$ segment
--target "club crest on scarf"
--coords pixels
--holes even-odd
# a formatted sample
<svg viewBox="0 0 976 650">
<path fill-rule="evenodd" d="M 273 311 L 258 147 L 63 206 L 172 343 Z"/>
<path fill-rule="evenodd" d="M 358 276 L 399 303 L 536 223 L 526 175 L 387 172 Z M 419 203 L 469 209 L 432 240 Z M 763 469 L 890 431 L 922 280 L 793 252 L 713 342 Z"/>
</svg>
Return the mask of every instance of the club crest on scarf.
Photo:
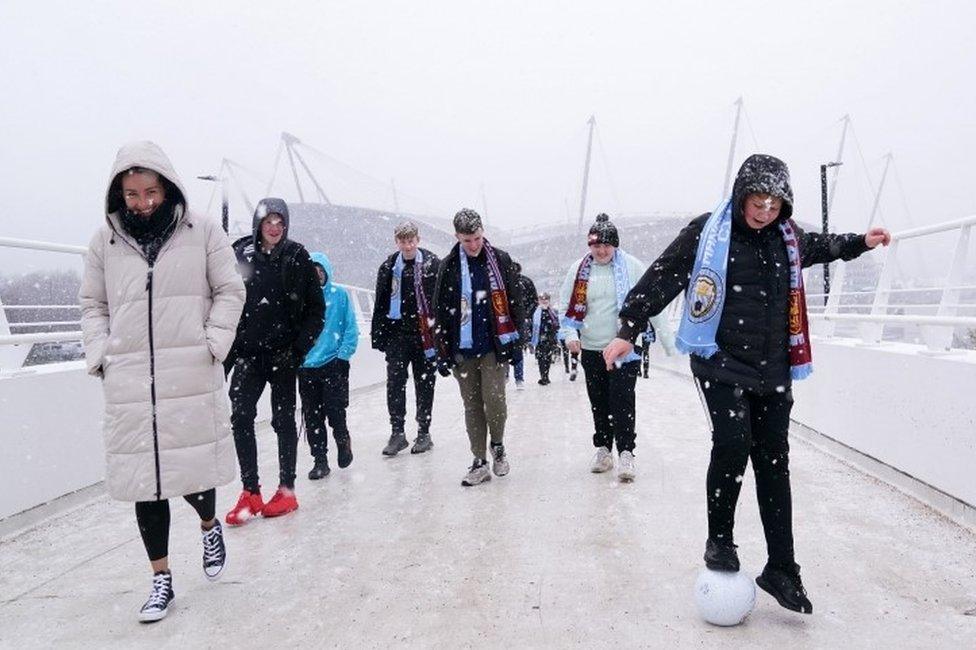
<svg viewBox="0 0 976 650">
<path fill-rule="evenodd" d="M 471 308 L 467 297 L 462 295 L 460 301 L 461 319 L 460 321 L 461 325 L 466 325 L 470 323 L 471 319 Z"/>
<path fill-rule="evenodd" d="M 689 313 L 693 322 L 703 322 L 708 320 L 718 313 L 716 306 L 722 303 L 724 287 L 718 275 L 710 269 L 701 269 L 692 285 Z"/>
</svg>

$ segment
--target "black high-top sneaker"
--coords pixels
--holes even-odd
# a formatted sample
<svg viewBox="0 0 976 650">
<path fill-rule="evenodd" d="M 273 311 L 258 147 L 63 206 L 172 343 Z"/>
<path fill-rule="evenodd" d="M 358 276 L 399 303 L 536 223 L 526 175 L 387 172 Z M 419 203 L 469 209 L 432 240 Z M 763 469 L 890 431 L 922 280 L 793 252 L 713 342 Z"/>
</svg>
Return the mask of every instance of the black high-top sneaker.
<svg viewBox="0 0 976 650">
<path fill-rule="evenodd" d="M 417 437 L 411 450 L 411 454 L 418 454 L 427 452 L 434 446 L 428 431 L 418 431 Z"/>
<path fill-rule="evenodd" d="M 172 577 L 169 571 L 155 573 L 153 577 L 153 587 L 149 598 L 139 612 L 139 622 L 148 623 L 159 621 L 167 615 L 170 606 L 176 598 L 172 586 Z"/>
<path fill-rule="evenodd" d="M 351 438 L 347 436 L 343 439 L 336 441 L 337 451 L 337 460 L 339 468 L 343 469 L 349 466 L 353 460 L 353 453 L 351 447 Z"/>
<path fill-rule="evenodd" d="M 382 454 L 386 456 L 395 456 L 401 451 L 409 446 L 409 444 L 403 431 L 393 431 L 386 447 L 382 450 Z"/>
<path fill-rule="evenodd" d="M 736 572 L 740 570 L 740 565 L 736 550 L 737 546 L 730 542 L 709 538 L 706 543 L 706 547 L 704 555 L 704 560 L 707 568 L 716 571 Z"/>
<path fill-rule="evenodd" d="M 757 585 L 775 598 L 782 607 L 799 613 L 812 614 L 812 604 L 808 598 L 800 577 L 799 565 L 793 563 L 792 567 L 782 567 L 767 564 L 762 573 L 756 579 Z"/>
<path fill-rule="evenodd" d="M 218 579 L 226 564 L 226 549 L 223 537 L 222 528 L 219 520 L 216 520 L 214 526 L 209 530 L 202 530 L 203 558 L 203 570 L 207 579 L 213 581 Z"/>
</svg>

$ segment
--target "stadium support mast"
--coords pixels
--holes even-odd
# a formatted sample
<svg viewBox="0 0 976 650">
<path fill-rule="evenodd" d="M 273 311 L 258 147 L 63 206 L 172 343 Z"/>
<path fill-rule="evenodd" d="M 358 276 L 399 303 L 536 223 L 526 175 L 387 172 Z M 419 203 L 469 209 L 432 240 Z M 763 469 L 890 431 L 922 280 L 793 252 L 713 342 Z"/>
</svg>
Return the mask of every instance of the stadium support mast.
<svg viewBox="0 0 976 650">
<path fill-rule="evenodd" d="M 733 164 L 737 140 L 738 130 L 743 103 L 743 98 L 740 96 L 734 104 L 737 108 L 734 122 L 733 131 L 729 152 L 726 171 L 724 184 L 722 194 L 723 199 L 728 196 L 729 192 Z"/>
<path fill-rule="evenodd" d="M 295 159 L 297 159 L 314 185 L 318 195 L 324 204 L 328 205 L 332 205 L 319 183 L 296 147 L 301 141 L 295 136 L 287 132 L 283 132 L 281 138 L 288 155 L 300 201 L 305 204 L 304 196 L 295 163 Z"/>
<path fill-rule="evenodd" d="M 843 127 L 837 156 L 833 160 L 842 164 L 847 131 L 850 125 L 851 119 L 849 114 L 846 114 L 842 117 Z M 827 209 L 828 213 L 832 209 L 832 205 L 836 192 L 836 187 L 840 169 L 839 165 L 834 167 L 833 177 L 830 185 Z"/>
<path fill-rule="evenodd" d="M 586 203 L 588 184 L 588 179 L 591 159 L 593 136 L 595 125 L 595 115 L 591 115 L 588 121 L 589 128 L 588 143 L 586 155 L 582 185 L 580 207 L 578 226 L 578 231 L 582 231 L 583 222 L 584 220 Z"/>
</svg>

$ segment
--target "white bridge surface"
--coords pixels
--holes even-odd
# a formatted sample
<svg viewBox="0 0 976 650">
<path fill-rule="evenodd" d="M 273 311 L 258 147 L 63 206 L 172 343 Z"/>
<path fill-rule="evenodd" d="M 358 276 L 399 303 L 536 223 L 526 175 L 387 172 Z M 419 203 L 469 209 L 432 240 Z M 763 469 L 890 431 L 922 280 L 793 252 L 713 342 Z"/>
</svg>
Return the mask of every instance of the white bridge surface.
<svg viewBox="0 0 976 650">
<path fill-rule="evenodd" d="M 432 431 L 436 447 L 429 454 L 388 459 L 379 455 L 388 435 L 384 387 L 355 391 L 348 414 L 356 461 L 346 470 L 337 469 L 331 447 L 332 475 L 316 483 L 304 478 L 311 464 L 305 441 L 300 442 L 297 491 L 301 509 L 279 520 L 258 519 L 225 532 L 230 560 L 221 581 L 209 584 L 202 574 L 198 525 L 190 506 L 174 500 L 170 552 L 176 598 L 172 613 L 160 623 L 140 626 L 135 615 L 150 591 L 151 576 L 131 504 L 115 502 L 100 494 L 0 541 L 0 647 L 253 648 L 286 647 L 591 647 L 976 648 L 976 535 L 904 494 L 794 436 L 791 455 L 797 556 L 814 609 L 812 617 L 789 612 L 760 590 L 754 613 L 738 628 L 716 628 L 699 620 L 692 592 L 706 537 L 704 483 L 710 434 L 692 381 L 661 369 L 638 381 L 638 478 L 632 485 L 619 484 L 614 476 L 589 474 L 592 423 L 582 379 L 572 384 L 557 366 L 551 387 L 537 387 L 534 360 L 527 361 L 527 391 L 509 390 L 508 445 L 512 474 L 471 489 L 459 485 L 470 459 L 456 382 L 439 378 Z M 735 530 L 744 569 L 752 577 L 760 572 L 766 555 L 750 471 L 746 473 Z M 265 496 L 272 494 L 278 476 L 274 435 L 266 425 L 260 431 L 260 458 Z M 236 499 L 238 484 L 218 490 L 218 513 L 222 517 Z"/>
</svg>

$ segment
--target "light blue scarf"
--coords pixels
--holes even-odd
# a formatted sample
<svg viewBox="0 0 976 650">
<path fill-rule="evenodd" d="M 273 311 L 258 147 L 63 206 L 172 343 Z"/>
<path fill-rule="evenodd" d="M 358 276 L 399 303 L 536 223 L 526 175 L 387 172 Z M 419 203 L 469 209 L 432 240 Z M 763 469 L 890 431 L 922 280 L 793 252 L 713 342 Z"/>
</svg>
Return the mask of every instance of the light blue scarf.
<svg viewBox="0 0 976 650">
<path fill-rule="evenodd" d="M 473 348 L 473 293 L 469 269 L 468 258 L 463 248 L 459 246 L 460 269 L 461 281 L 461 311 L 460 334 L 459 349 L 469 349 Z"/>
<path fill-rule="evenodd" d="M 676 348 L 684 354 L 695 354 L 705 358 L 710 357 L 718 351 L 716 336 L 726 295 L 726 281 L 732 221 L 732 211 L 731 198 L 727 198 L 717 207 L 706 222 L 700 235 L 696 257 L 685 299 L 685 308 L 676 339 Z"/>
<path fill-rule="evenodd" d="M 402 285 L 402 275 L 404 267 L 404 261 L 402 253 L 398 253 L 394 265 L 392 273 L 392 282 L 390 303 L 387 318 L 397 320 L 401 319 Z M 416 274 L 422 268 L 423 260 L 422 250 L 417 249 L 414 265 Z"/>
<path fill-rule="evenodd" d="M 594 261 L 593 255 L 588 253 L 580 262 L 566 314 L 561 318 L 561 325 L 568 328 L 579 330 L 583 328 L 587 311 L 586 298 L 591 268 Z M 631 288 L 627 262 L 623 252 L 619 248 L 615 250 L 612 260 L 616 303 L 618 315 Z M 617 361 L 617 365 L 641 359 L 639 355 L 633 351 Z"/>
</svg>

